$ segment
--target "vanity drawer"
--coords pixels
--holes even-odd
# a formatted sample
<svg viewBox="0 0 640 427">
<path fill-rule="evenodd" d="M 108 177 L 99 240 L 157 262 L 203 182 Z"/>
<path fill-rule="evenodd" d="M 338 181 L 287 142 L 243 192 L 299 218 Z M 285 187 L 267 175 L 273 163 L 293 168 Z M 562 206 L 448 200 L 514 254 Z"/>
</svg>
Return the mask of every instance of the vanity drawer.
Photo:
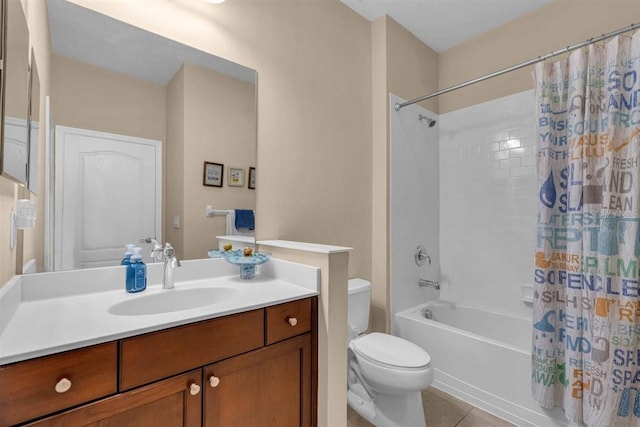
<svg viewBox="0 0 640 427">
<path fill-rule="evenodd" d="M 12 425 L 108 395 L 117 392 L 117 344 L 112 342 L 7 365 L 0 367 L 0 426 Z"/>
<path fill-rule="evenodd" d="M 311 299 L 303 299 L 282 304 L 266 308 L 266 343 L 267 345 L 292 337 L 311 331 Z"/>
<path fill-rule="evenodd" d="M 239 354 L 262 347 L 264 340 L 264 310 L 260 309 L 228 316 L 121 340 L 120 351 L 120 390 L 126 390 L 215 362 Z"/>
</svg>

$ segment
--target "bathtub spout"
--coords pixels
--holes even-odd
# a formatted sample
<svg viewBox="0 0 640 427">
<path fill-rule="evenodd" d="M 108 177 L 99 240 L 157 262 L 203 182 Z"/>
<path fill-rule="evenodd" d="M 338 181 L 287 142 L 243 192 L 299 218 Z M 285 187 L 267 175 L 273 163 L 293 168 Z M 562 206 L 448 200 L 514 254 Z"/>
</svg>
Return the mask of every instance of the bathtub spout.
<svg viewBox="0 0 640 427">
<path fill-rule="evenodd" d="M 431 287 L 437 290 L 440 290 L 440 285 L 438 281 L 434 281 L 423 279 L 419 279 L 418 285 L 420 286 L 418 287 Z"/>
</svg>

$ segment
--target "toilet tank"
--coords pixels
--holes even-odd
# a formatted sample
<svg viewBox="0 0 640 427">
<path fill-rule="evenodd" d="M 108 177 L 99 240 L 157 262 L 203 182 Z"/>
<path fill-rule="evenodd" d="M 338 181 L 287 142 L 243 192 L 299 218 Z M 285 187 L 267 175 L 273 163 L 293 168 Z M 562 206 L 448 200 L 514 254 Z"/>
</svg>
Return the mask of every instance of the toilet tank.
<svg viewBox="0 0 640 427">
<path fill-rule="evenodd" d="M 371 283 L 363 279 L 357 278 L 348 280 L 348 312 L 349 338 L 351 339 L 361 333 L 365 332 L 368 328 L 370 307 Z"/>
</svg>

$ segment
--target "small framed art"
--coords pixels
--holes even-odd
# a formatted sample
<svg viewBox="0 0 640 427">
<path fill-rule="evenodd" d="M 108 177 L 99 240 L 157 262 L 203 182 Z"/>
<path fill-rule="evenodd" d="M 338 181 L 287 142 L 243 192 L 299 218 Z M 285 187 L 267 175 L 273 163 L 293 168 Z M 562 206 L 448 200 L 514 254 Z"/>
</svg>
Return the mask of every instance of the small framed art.
<svg viewBox="0 0 640 427">
<path fill-rule="evenodd" d="M 255 189 L 256 187 L 256 171 L 255 167 L 251 167 L 249 168 L 248 187 L 250 189 Z"/>
<path fill-rule="evenodd" d="M 204 163 L 203 180 L 203 185 L 205 186 L 222 187 L 223 181 L 223 177 L 224 165 L 205 161 Z"/>
<path fill-rule="evenodd" d="M 241 187 L 245 186 L 244 185 L 244 169 L 242 168 L 229 168 L 228 186 Z"/>
</svg>

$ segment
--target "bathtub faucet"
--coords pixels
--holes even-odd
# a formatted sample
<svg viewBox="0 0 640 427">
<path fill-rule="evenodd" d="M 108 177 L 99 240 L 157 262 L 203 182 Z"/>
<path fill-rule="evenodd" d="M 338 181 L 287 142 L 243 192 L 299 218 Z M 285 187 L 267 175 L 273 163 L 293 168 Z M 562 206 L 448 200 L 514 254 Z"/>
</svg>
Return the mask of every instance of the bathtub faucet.
<svg viewBox="0 0 640 427">
<path fill-rule="evenodd" d="M 419 284 L 418 282 L 419 287 L 430 287 L 435 289 L 436 290 L 440 290 L 440 285 L 438 281 L 434 281 L 423 279 L 419 279 Z"/>
</svg>

